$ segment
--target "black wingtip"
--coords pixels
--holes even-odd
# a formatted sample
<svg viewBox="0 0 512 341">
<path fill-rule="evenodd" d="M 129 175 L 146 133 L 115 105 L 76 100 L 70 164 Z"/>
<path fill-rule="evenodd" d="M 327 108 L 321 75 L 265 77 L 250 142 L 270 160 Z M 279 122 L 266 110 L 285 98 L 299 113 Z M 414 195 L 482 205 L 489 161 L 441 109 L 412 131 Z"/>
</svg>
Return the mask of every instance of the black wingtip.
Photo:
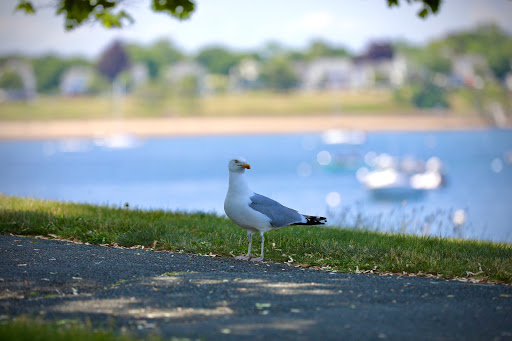
<svg viewBox="0 0 512 341">
<path fill-rule="evenodd" d="M 305 219 L 306 217 L 307 222 L 303 223 L 297 223 L 293 225 L 324 225 L 327 221 L 328 220 L 324 217 L 316 216 L 312 216 L 304 215 Z"/>
</svg>

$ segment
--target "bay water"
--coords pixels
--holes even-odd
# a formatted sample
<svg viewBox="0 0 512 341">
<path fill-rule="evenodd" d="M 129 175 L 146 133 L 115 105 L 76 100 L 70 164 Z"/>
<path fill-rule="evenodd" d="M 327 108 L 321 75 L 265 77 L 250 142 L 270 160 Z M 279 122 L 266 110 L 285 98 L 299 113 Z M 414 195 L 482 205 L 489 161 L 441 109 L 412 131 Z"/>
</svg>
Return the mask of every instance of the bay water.
<svg viewBox="0 0 512 341">
<path fill-rule="evenodd" d="M 157 138 L 138 138 L 130 136 L 119 136 L 113 139 L 78 139 L 31 141 L 0 141 L 0 192 L 4 194 L 66 201 L 123 206 L 127 203 L 130 208 L 213 212 L 222 216 L 228 178 L 227 163 L 232 158 L 242 156 L 252 165 L 247 174 L 251 188 L 305 214 L 327 216 L 330 224 L 376 230 L 512 242 L 512 130 L 491 130 L 427 132 L 370 132 L 354 143 L 327 144 L 323 134 L 248 135 Z M 357 180 L 357 169 L 367 166 L 368 157 L 383 153 L 401 159 L 426 160 L 434 156 L 441 161 L 445 182 L 441 188 L 422 192 L 420 196 L 393 198 L 377 198 Z M 345 164 L 335 166 L 338 156 Z M 330 156 L 328 162 L 321 158 L 326 155 Z"/>
</svg>

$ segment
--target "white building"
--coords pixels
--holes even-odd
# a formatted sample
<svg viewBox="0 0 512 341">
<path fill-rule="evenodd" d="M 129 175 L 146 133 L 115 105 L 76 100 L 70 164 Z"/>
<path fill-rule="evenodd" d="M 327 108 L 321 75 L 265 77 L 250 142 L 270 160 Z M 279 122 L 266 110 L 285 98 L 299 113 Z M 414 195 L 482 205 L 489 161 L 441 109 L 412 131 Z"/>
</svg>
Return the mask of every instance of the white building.
<svg viewBox="0 0 512 341">
<path fill-rule="evenodd" d="M 306 65 L 300 77 L 301 81 L 301 86 L 304 90 L 327 89 L 335 89 L 348 88 L 352 87 L 352 81 L 354 65 L 349 58 L 317 58 Z"/>
<path fill-rule="evenodd" d="M 93 71 L 91 67 L 77 66 L 72 66 L 65 71 L 61 77 L 60 84 L 60 91 L 62 95 L 70 96 L 77 95 L 85 94 L 87 91 L 92 81 L 93 77 Z"/>
<path fill-rule="evenodd" d="M 367 59 L 353 60 L 349 58 L 319 58 L 299 67 L 298 68 L 300 75 L 302 89 L 307 91 L 311 90 L 326 89 L 353 89 L 372 88 L 380 86 L 391 87 L 397 87 L 401 86 L 405 83 L 407 75 L 407 63 L 403 56 L 398 55 L 390 59 L 373 60 Z"/>
<path fill-rule="evenodd" d="M 228 87 L 231 91 L 235 91 L 235 92 L 259 88 L 260 84 L 259 80 L 261 72 L 261 63 L 253 59 L 242 59 L 239 64 L 231 68 L 229 72 L 228 81 Z"/>
<path fill-rule="evenodd" d="M 134 87 L 139 87 L 137 86 L 143 85 L 147 83 L 149 79 L 149 71 L 147 66 L 143 63 L 135 63 L 129 68 L 130 77 Z"/>
</svg>

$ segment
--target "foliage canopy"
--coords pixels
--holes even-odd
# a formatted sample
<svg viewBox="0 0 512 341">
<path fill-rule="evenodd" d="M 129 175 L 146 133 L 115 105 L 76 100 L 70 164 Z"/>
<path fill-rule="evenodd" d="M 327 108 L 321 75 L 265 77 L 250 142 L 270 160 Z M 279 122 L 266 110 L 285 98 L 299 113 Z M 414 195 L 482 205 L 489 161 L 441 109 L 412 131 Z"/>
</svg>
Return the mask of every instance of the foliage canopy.
<svg viewBox="0 0 512 341">
<path fill-rule="evenodd" d="M 88 21 L 97 22 L 101 23 L 105 28 L 118 28 L 123 26 L 125 22 L 133 23 L 133 18 L 128 12 L 120 8 L 124 0 L 55 0 L 56 14 L 65 16 L 64 26 L 68 30 L 73 29 Z M 162 12 L 180 20 L 188 19 L 195 10 L 195 1 L 191 0 L 150 0 L 152 10 L 156 12 Z M 441 0 L 403 0 L 409 3 L 422 3 L 423 7 L 418 14 L 422 19 L 432 14 L 436 14 L 440 8 Z M 31 0 L 19 0 L 14 10 L 30 14 L 34 14 L 38 11 Z M 391 7 L 400 5 L 400 0 L 387 0 L 388 6 Z"/>
<path fill-rule="evenodd" d="M 22 90 L 24 87 L 23 81 L 20 76 L 16 73 L 11 71 L 3 72 L 0 76 L 0 89 L 18 90 Z"/>
<path fill-rule="evenodd" d="M 211 73 L 227 75 L 231 67 L 238 63 L 242 57 L 241 55 L 237 55 L 233 53 L 227 49 L 220 46 L 210 46 L 212 47 L 207 47 L 200 50 L 196 58 L 198 62 L 206 67 Z"/>
<path fill-rule="evenodd" d="M 116 78 L 119 73 L 128 68 L 130 64 L 129 57 L 120 41 L 116 41 L 104 51 L 99 60 L 98 64 L 98 68 L 99 72 L 112 82 Z"/>
<path fill-rule="evenodd" d="M 135 63 L 144 63 L 148 69 L 149 75 L 151 79 L 157 79 L 159 75 L 162 75 L 165 68 L 185 58 L 183 53 L 172 41 L 165 39 L 160 39 L 148 46 L 141 46 L 134 43 L 126 45 L 126 49 L 131 61 Z"/>
<path fill-rule="evenodd" d="M 439 10 L 441 3 L 442 0 L 406 0 L 409 4 L 414 3 L 421 3 L 423 4 L 423 8 L 418 12 L 418 16 L 422 18 L 426 18 L 428 15 L 432 14 L 436 14 Z M 392 7 L 393 6 L 399 6 L 400 0 L 388 0 L 388 6 Z"/>
<path fill-rule="evenodd" d="M 76 0 L 54 0 L 57 15 L 62 15 L 66 18 L 64 24 L 67 30 L 73 29 L 88 21 L 97 22 L 101 23 L 105 28 L 118 28 L 123 26 L 126 22 L 133 23 L 133 18 L 128 12 L 120 8 L 124 0 L 96 0 L 92 1 Z M 189 0 L 151 0 L 151 8 L 156 12 L 163 12 L 181 20 L 189 18 L 195 7 L 194 2 Z M 37 10 L 31 0 L 19 0 L 15 10 L 24 12 L 28 14 L 35 14 Z"/>
</svg>

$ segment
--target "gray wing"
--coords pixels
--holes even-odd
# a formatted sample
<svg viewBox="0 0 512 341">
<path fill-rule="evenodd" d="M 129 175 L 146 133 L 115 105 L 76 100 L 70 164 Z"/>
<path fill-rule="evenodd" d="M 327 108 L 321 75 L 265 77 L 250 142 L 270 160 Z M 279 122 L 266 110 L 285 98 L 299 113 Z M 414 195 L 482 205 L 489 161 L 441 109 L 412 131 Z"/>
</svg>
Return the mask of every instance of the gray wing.
<svg viewBox="0 0 512 341">
<path fill-rule="evenodd" d="M 256 193 L 250 198 L 251 202 L 249 205 L 251 208 L 263 214 L 264 214 L 270 218 L 270 224 L 274 227 L 281 227 L 292 224 L 297 223 L 303 222 L 304 217 L 299 213 L 297 211 L 284 206 L 277 202 L 269 198 Z"/>
</svg>

